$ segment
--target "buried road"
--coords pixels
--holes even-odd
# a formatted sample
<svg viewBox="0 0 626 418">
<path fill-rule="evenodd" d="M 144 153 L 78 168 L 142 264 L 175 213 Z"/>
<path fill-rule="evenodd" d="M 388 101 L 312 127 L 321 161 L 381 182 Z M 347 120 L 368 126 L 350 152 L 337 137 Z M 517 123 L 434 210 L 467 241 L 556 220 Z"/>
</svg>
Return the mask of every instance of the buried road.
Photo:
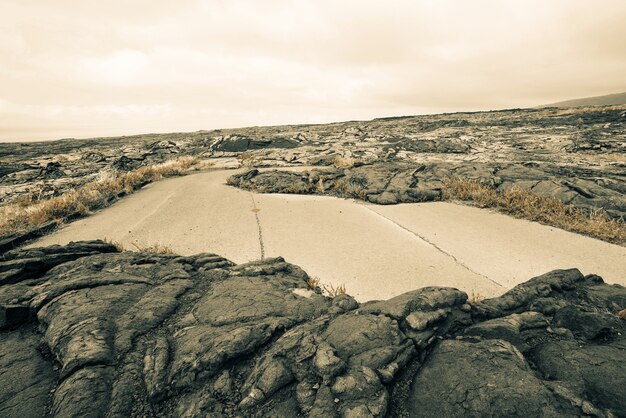
<svg viewBox="0 0 626 418">
<path fill-rule="evenodd" d="M 103 238 L 118 242 L 127 248 L 161 244 L 182 255 L 212 252 L 238 263 L 270 257 L 280 256 L 320 279 L 322 284 L 335 286 L 345 284 L 348 293 L 360 301 L 389 298 L 423 286 L 449 286 L 485 297 L 496 296 L 534 276 L 559 268 L 578 268 L 585 274 L 597 273 L 608 282 L 626 285 L 626 248 L 546 226 L 481 209 L 443 202 L 381 206 L 331 197 L 275 194 L 257 194 L 227 186 L 224 180 L 234 172 L 226 170 L 207 172 L 160 181 L 89 217 L 76 221 L 37 241 L 32 246 L 59 244 L 80 240 Z"/>
</svg>

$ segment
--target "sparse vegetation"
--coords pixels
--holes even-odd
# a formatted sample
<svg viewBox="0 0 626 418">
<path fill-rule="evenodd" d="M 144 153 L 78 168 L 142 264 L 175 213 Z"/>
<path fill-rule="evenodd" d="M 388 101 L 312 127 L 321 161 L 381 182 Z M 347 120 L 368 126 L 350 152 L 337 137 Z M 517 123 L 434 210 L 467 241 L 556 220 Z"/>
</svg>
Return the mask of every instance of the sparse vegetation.
<svg viewBox="0 0 626 418">
<path fill-rule="evenodd" d="M 339 196 L 355 198 L 363 200 L 366 200 L 367 196 L 367 189 L 362 183 L 356 182 L 351 179 L 347 180 L 346 178 L 341 178 L 334 181 L 334 187 L 335 191 Z"/>
<path fill-rule="evenodd" d="M 106 243 L 113 245 L 117 250 L 121 252 L 126 250 L 125 249 L 124 246 L 119 242 L 118 241 L 114 241 L 105 237 L 101 240 L 104 241 Z"/>
<path fill-rule="evenodd" d="M 233 176 L 229 176 L 226 181 L 226 184 L 231 186 L 238 187 L 240 186 L 241 180 L 239 177 Z"/>
<path fill-rule="evenodd" d="M 339 295 L 345 295 L 346 293 L 346 289 L 345 284 L 343 284 L 336 286 L 336 287 L 332 285 L 322 285 L 323 290 L 329 297 L 333 298 Z"/>
<path fill-rule="evenodd" d="M 311 184 L 309 184 L 303 181 L 298 181 L 283 189 L 280 193 L 297 194 L 309 194 L 313 193 L 315 187 Z M 264 192 L 262 188 L 254 189 L 262 193 Z"/>
<path fill-rule="evenodd" d="M 143 245 L 135 243 L 130 244 L 137 249 L 137 251 L 141 252 L 154 253 L 159 254 L 172 255 L 176 254 L 172 249 L 172 248 L 167 245 L 160 243 L 156 243 L 147 245 Z"/>
<path fill-rule="evenodd" d="M 352 157 L 343 157 L 337 156 L 332 162 L 332 164 L 337 168 L 350 168 L 354 166 L 357 162 L 357 160 Z"/>
<path fill-rule="evenodd" d="M 468 302 L 472 303 L 476 303 L 481 302 L 484 298 L 479 292 L 472 289 L 470 292 L 470 294 L 468 296 Z"/>
<path fill-rule="evenodd" d="M 22 195 L 15 199 L 12 203 L 13 204 L 20 207 L 26 207 L 31 205 L 42 200 L 43 200 L 43 194 L 45 191 L 47 186 L 45 182 L 41 184 L 37 185 L 37 187 L 31 188 L 27 194 Z"/>
<path fill-rule="evenodd" d="M 101 173 L 96 180 L 89 182 L 78 188 L 70 190 L 59 196 L 40 201 L 32 199 L 28 202 L 20 202 L 7 205 L 0 208 L 0 235 L 24 232 L 37 228 L 51 221 L 64 222 L 68 217 L 84 215 L 96 210 L 107 206 L 121 196 L 131 193 L 149 183 L 165 177 L 182 175 L 189 171 L 198 161 L 196 157 L 182 157 L 159 164 L 142 167 L 136 170 L 128 172 L 111 172 Z"/>
<path fill-rule="evenodd" d="M 308 277 L 307 281 L 307 285 L 310 290 L 315 291 L 320 291 L 325 294 L 329 297 L 333 298 L 339 295 L 347 294 L 345 284 L 337 285 L 339 286 L 327 285 L 321 284 L 321 280 L 317 277 Z"/>
<path fill-rule="evenodd" d="M 307 285 L 309 289 L 315 291 L 319 288 L 320 288 L 320 279 L 317 277 L 308 277 L 307 281 Z"/>
<path fill-rule="evenodd" d="M 463 201 L 482 208 L 491 208 L 516 217 L 538 222 L 566 230 L 586 235 L 620 245 L 626 245 L 626 223 L 621 219 L 612 217 L 602 209 L 588 210 L 566 204 L 554 197 L 540 195 L 528 190 L 516 188 L 500 193 L 493 186 L 481 183 L 475 180 L 453 177 L 442 180 L 444 185 L 442 199 Z M 325 183 L 322 175 L 309 176 L 307 181 L 304 176 L 301 181 L 296 181 L 281 190 L 272 189 L 265 184 L 261 185 L 244 180 L 241 176 L 232 176 L 226 181 L 230 185 L 247 188 L 260 193 L 280 191 L 282 193 L 308 194 L 315 193 L 323 195 L 327 194 L 368 201 L 368 186 L 366 178 L 355 175 L 346 175 Z M 441 199 L 437 194 L 436 200 Z"/>
<path fill-rule="evenodd" d="M 324 183 L 324 176 L 319 176 L 319 179 L 318 179 L 316 188 L 318 193 L 323 194 L 326 192 L 325 186 Z"/>
<path fill-rule="evenodd" d="M 238 157 L 239 162 L 241 167 L 252 168 L 256 167 L 261 164 L 263 160 L 262 156 L 256 155 L 249 151 L 245 151 L 240 153 Z"/>
<path fill-rule="evenodd" d="M 613 218 L 602 210 L 589 211 L 566 204 L 554 197 L 541 196 L 531 191 L 514 188 L 503 193 L 498 193 L 494 188 L 472 180 L 456 178 L 449 178 L 444 180 L 444 200 L 459 200 L 469 202 L 484 208 L 493 208 L 516 217 L 534 221 L 590 236 L 621 245 L 626 245 L 626 224 L 623 220 Z"/>
</svg>

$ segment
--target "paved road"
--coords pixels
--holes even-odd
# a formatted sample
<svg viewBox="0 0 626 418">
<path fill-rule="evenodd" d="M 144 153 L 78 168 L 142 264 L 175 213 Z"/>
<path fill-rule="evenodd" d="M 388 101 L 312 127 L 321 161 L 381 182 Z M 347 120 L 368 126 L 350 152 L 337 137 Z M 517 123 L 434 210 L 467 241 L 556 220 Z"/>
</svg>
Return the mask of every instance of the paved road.
<svg viewBox="0 0 626 418">
<path fill-rule="evenodd" d="M 361 301 L 387 298 L 423 286 L 451 286 L 486 297 L 498 295 L 517 284 L 552 269 L 576 267 L 585 273 L 598 273 L 607 281 L 626 285 L 626 248 L 484 210 L 444 202 L 388 206 L 371 205 L 349 200 L 315 196 L 255 194 L 227 186 L 224 181 L 233 171 L 213 171 L 157 182 L 92 216 L 75 222 L 33 244 L 45 245 L 83 239 L 106 238 L 119 242 L 132 250 L 133 244 L 146 245 L 161 243 L 184 255 L 212 251 L 238 263 L 280 255 L 328 284 L 345 284 L 347 291 Z"/>
</svg>

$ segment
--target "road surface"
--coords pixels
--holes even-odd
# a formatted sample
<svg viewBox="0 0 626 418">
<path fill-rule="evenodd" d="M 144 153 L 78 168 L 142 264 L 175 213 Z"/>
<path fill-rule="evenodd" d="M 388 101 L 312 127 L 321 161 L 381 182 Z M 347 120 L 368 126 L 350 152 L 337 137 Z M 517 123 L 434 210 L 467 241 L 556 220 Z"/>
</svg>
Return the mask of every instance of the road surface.
<svg viewBox="0 0 626 418">
<path fill-rule="evenodd" d="M 530 278 L 557 268 L 579 268 L 584 274 L 597 273 L 607 281 L 626 285 L 626 248 L 546 226 L 481 209 L 445 202 L 383 206 L 330 197 L 274 194 L 257 194 L 227 186 L 224 181 L 233 171 L 223 170 L 206 172 L 156 182 L 91 216 L 74 222 L 34 243 L 38 246 L 87 239 L 105 238 L 119 242 L 132 251 L 136 245 L 164 244 L 183 255 L 212 252 L 239 263 L 280 255 L 290 262 L 300 266 L 311 276 L 319 277 L 322 284 L 337 286 L 344 283 L 348 292 L 360 301 L 384 299 L 424 286 L 451 286 L 482 297 L 495 296 Z"/>
</svg>

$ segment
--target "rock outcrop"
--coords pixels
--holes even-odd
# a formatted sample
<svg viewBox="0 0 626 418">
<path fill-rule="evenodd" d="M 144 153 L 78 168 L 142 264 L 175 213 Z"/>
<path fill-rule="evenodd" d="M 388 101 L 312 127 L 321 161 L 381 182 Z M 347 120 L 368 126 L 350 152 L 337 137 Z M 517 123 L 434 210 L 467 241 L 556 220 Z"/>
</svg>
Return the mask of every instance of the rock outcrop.
<svg viewBox="0 0 626 418">
<path fill-rule="evenodd" d="M 175 416 L 179 417 L 298 416 L 326 417 L 539 416 L 626 416 L 626 321 L 619 317 L 626 305 L 626 288 L 604 284 L 601 278 L 574 270 L 557 270 L 533 279 L 496 298 L 469 302 L 465 293 L 451 288 L 421 288 L 390 299 L 359 304 L 347 294 L 330 298 L 309 287 L 307 273 L 277 257 L 237 266 L 215 254 L 188 256 L 126 252 L 100 241 L 5 252 L 0 261 L 0 415 L 6 417 Z"/>
<path fill-rule="evenodd" d="M 420 164 L 397 162 L 376 162 L 369 164 L 359 164 L 346 168 L 327 167 L 305 172 L 294 172 L 275 170 L 261 172 L 255 169 L 232 176 L 228 183 L 242 188 L 267 193 L 327 194 L 342 197 L 352 197 L 378 204 L 410 203 L 442 200 L 445 180 L 449 178 L 459 178 L 478 182 L 502 192 L 513 189 L 528 190 L 545 197 L 554 197 L 567 204 L 588 210 L 604 210 L 614 217 L 626 220 L 626 199 L 621 182 L 595 182 L 592 174 L 581 172 L 573 177 L 570 171 L 546 165 L 540 167 L 529 164 L 454 163 L 440 162 Z"/>
<path fill-rule="evenodd" d="M 238 135 L 229 135 L 225 136 L 220 136 L 212 142 L 209 147 L 212 152 L 235 153 L 251 150 L 281 148 L 293 148 L 299 146 L 299 141 L 287 138 L 260 139 L 256 139 Z"/>
</svg>

